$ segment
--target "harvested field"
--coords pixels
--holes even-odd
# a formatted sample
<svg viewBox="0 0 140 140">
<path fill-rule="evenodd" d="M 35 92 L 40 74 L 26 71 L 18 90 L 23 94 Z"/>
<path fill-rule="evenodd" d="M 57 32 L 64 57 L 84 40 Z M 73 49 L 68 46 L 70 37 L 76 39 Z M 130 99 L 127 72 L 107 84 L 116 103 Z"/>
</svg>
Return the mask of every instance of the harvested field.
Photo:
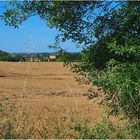
<svg viewBox="0 0 140 140">
<path fill-rule="evenodd" d="M 68 118 L 71 114 L 75 113 L 80 119 L 87 117 L 93 120 L 93 121 L 97 121 L 100 117 L 101 110 L 98 105 L 91 100 L 87 100 L 87 96 L 83 96 L 88 92 L 88 85 L 79 85 L 75 80 L 75 75 L 68 70 L 70 69 L 63 67 L 63 63 L 53 62 L 39 62 L 41 63 L 33 62 L 0 62 L 0 97 L 5 96 L 9 98 L 12 103 L 16 97 L 16 103 L 20 102 L 29 115 L 31 119 L 31 121 L 39 119 L 39 117 L 44 118 L 48 118 L 53 120 Z"/>
</svg>

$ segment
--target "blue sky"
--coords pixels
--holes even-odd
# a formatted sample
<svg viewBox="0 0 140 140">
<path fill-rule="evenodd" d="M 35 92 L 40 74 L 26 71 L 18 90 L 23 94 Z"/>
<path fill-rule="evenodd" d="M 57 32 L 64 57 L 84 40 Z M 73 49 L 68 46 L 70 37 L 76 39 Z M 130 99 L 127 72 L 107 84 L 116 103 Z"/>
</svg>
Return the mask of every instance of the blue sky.
<svg viewBox="0 0 140 140">
<path fill-rule="evenodd" d="M 57 50 L 52 50 L 47 47 L 48 45 L 53 44 L 55 40 L 55 36 L 59 33 L 56 29 L 50 29 L 45 23 L 41 22 L 39 18 L 36 16 L 37 17 L 32 17 L 23 23 L 19 28 L 20 29 L 16 29 L 12 27 L 5 26 L 4 22 L 0 21 L 0 50 L 6 51 L 11 53 L 16 52 L 29 52 L 27 51 L 34 52 L 52 52 Z M 63 48 L 70 52 L 78 52 L 82 50 L 82 48 L 77 48 L 75 44 L 70 41 L 68 41 L 66 42 L 61 44 Z M 0 15 L 3 11 L 3 8 L 4 2 L 0 1 Z"/>
</svg>

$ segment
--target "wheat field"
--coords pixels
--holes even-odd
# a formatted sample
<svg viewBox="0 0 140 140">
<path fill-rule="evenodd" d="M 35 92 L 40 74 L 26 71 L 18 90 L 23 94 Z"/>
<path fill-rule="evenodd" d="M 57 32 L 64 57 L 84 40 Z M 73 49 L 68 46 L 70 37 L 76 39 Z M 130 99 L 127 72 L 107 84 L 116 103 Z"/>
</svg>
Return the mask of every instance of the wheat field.
<svg viewBox="0 0 140 140">
<path fill-rule="evenodd" d="M 53 129 L 56 124 L 62 127 L 61 131 L 64 131 L 72 119 L 82 120 L 89 118 L 93 123 L 101 119 L 101 115 L 103 113 L 99 105 L 91 100 L 88 100 L 86 95 L 88 92 L 89 86 L 82 84 L 78 84 L 75 79 L 75 74 L 69 71 L 69 68 L 63 66 L 63 63 L 59 62 L 39 62 L 41 63 L 33 62 L 0 62 L 1 67 L 0 70 L 0 98 L 2 103 L 13 108 L 11 114 L 7 106 L 5 112 L 9 115 L 1 115 L 1 124 L 9 119 L 15 118 L 17 125 L 15 128 L 21 128 L 20 125 L 25 127 L 25 124 L 31 126 L 37 130 L 36 137 L 34 134 L 32 138 L 42 138 L 42 134 L 43 126 L 47 124 L 48 129 L 51 130 L 52 127 L 51 135 L 53 139 Z M 7 104 L 4 99 L 8 99 Z M 25 123 L 28 119 L 28 124 Z M 69 132 L 69 130 L 66 131 Z"/>
</svg>

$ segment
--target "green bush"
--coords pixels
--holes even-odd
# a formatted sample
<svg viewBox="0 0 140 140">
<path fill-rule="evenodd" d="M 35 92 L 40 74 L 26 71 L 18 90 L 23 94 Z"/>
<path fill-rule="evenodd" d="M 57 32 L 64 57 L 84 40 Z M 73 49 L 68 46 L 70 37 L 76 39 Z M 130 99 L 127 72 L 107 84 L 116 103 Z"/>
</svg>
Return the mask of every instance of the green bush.
<svg viewBox="0 0 140 140">
<path fill-rule="evenodd" d="M 80 123 L 76 123 L 74 128 L 76 132 L 77 131 L 78 132 L 78 136 L 75 138 L 82 139 L 102 139 L 111 138 L 111 134 L 113 134 L 115 129 L 114 130 L 114 126 L 110 123 L 109 123 L 107 119 L 105 119 L 102 122 L 95 124 L 92 128 L 88 128 L 88 126 L 87 121 Z"/>
<path fill-rule="evenodd" d="M 131 123 L 129 121 L 128 125 L 122 124 L 122 126 L 119 126 L 119 124 L 115 125 L 110 121 L 109 120 L 108 118 L 104 117 L 103 116 L 103 120 L 97 123 L 93 124 L 92 128 L 91 126 L 90 128 L 89 125 L 91 122 L 87 120 L 85 121 L 79 122 L 81 121 L 74 121 L 73 124 L 74 122 L 73 128 L 75 132 L 78 132 L 76 136 L 74 136 L 74 138 L 79 139 L 117 139 L 115 138 L 120 139 L 137 138 L 139 138 L 140 137 L 139 132 L 140 132 L 140 128 L 138 124 L 134 123 L 135 122 Z M 123 123 L 123 121 L 119 122 L 122 123 Z"/>
<path fill-rule="evenodd" d="M 117 45 L 116 42 L 112 42 L 114 43 L 106 44 L 96 44 L 95 46 L 91 46 L 85 50 L 81 53 L 82 59 L 81 63 L 77 66 L 75 68 L 79 67 L 78 71 L 79 70 L 85 71 L 88 75 L 88 79 L 92 82 L 93 85 L 96 85 L 103 88 L 103 90 L 109 95 L 106 99 L 107 102 L 108 100 L 108 105 L 112 108 L 111 113 L 118 113 L 122 111 L 130 117 L 139 121 L 140 117 L 140 106 L 139 101 L 140 103 L 140 46 L 135 45 L 131 46 L 133 45 L 127 46 L 129 45 L 121 46 Z"/>
</svg>

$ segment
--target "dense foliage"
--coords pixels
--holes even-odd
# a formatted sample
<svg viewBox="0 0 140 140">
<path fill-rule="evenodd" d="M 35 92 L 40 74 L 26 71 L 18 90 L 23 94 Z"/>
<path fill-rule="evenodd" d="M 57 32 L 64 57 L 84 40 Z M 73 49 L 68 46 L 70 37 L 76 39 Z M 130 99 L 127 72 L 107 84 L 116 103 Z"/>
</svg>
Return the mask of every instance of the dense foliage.
<svg viewBox="0 0 140 140">
<path fill-rule="evenodd" d="M 103 19 L 107 17 L 97 18 L 95 24 L 97 21 L 95 32 L 98 33 L 98 41 L 93 45 L 87 48 L 83 53 L 83 59 L 81 65 L 82 69 L 88 73 L 88 77 L 92 82 L 92 83 L 97 85 L 103 88 L 108 94 L 108 100 L 110 100 L 109 104 L 112 108 L 112 112 L 115 113 L 121 110 L 125 112 L 128 116 L 139 121 L 140 117 L 140 59 L 140 20 L 139 22 L 140 13 L 139 15 L 140 3 L 138 2 L 128 2 L 122 5 L 119 9 L 114 10 L 108 19 L 105 20 Z M 102 20 L 107 22 L 102 22 Z"/>
<path fill-rule="evenodd" d="M 80 53 L 73 53 L 67 52 L 64 50 L 60 50 L 55 53 L 57 57 L 56 56 L 56 61 L 64 62 L 64 63 L 68 64 L 70 62 L 80 62 L 81 60 Z"/>
<path fill-rule="evenodd" d="M 42 20 L 48 23 L 49 26 L 58 28 L 61 33 L 56 37 L 57 45 L 59 45 L 58 41 L 64 41 L 70 39 L 78 44 L 86 46 L 84 50 L 81 55 L 82 56 L 82 60 L 79 66 L 81 70 L 87 72 L 89 78 L 92 83 L 97 85 L 103 88 L 108 94 L 109 105 L 111 105 L 113 114 L 119 112 L 117 111 L 122 111 L 130 117 L 139 122 L 140 118 L 140 2 L 126 1 L 118 1 L 114 2 L 108 1 L 100 1 L 88 1 L 84 2 L 80 1 L 77 2 L 73 1 L 34 1 L 14 2 L 11 4 L 11 8 L 7 8 L 2 18 L 6 24 L 12 26 L 17 27 L 25 20 L 30 17 L 34 15 L 39 15 Z"/>
<path fill-rule="evenodd" d="M 140 87 L 139 83 L 140 79 L 140 63 L 139 57 L 140 59 L 140 53 L 138 53 L 140 48 L 139 46 L 126 46 L 120 47 L 116 46 L 116 42 L 115 44 L 108 45 L 106 50 L 101 50 L 101 46 L 99 50 L 97 46 L 92 46 L 90 47 L 82 53 L 82 61 L 79 67 L 87 73 L 88 73 L 88 77 L 92 83 L 101 87 L 108 93 L 108 97 L 107 100 L 109 100 L 109 104 L 112 108 L 111 112 L 114 113 L 118 113 L 121 109 L 130 117 L 132 117 L 138 120 L 139 120 L 140 114 L 140 103 L 139 105 L 140 97 L 139 93 Z M 118 52 L 117 54 L 115 50 L 115 53 L 111 53 L 116 49 L 116 51 L 119 47 Z M 124 50 L 124 48 L 127 48 L 131 50 L 127 51 L 129 50 Z"/>
</svg>

